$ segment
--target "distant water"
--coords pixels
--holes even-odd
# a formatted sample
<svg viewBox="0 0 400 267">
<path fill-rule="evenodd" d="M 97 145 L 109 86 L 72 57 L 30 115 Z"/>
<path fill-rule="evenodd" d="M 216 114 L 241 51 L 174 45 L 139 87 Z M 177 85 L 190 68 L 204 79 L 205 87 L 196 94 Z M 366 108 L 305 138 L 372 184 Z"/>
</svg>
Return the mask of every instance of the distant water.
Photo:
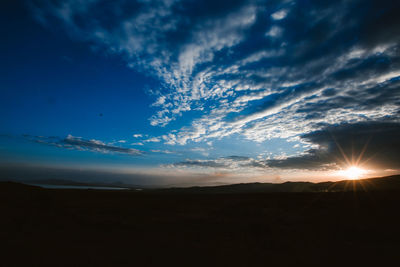
<svg viewBox="0 0 400 267">
<path fill-rule="evenodd" d="M 114 187 L 96 186 L 89 186 L 71 185 L 58 185 L 40 184 L 36 184 L 30 183 L 29 185 L 37 186 L 39 187 L 51 189 L 81 189 L 88 190 L 86 189 L 101 190 L 127 190 L 130 188 Z"/>
</svg>

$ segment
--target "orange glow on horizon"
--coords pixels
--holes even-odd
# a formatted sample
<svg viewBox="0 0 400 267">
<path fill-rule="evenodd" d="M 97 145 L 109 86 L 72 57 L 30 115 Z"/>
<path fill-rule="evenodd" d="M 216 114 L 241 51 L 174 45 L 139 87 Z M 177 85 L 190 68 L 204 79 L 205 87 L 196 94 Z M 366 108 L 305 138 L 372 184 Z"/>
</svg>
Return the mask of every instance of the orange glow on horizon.
<svg viewBox="0 0 400 267">
<path fill-rule="evenodd" d="M 352 180 L 356 180 L 363 177 L 368 171 L 364 169 L 360 168 L 356 166 L 351 166 L 345 170 L 338 171 L 341 176 L 345 176 L 347 178 Z"/>
</svg>

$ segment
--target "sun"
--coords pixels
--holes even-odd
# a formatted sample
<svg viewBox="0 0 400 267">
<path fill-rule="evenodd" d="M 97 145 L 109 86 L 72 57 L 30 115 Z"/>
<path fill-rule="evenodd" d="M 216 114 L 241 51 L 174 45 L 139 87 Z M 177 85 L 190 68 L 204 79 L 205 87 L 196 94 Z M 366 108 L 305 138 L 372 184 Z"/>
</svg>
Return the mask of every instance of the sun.
<svg viewBox="0 0 400 267">
<path fill-rule="evenodd" d="M 367 171 L 363 169 L 356 166 L 351 166 L 345 170 L 341 171 L 341 174 L 352 180 L 356 180 L 363 176 Z"/>
</svg>

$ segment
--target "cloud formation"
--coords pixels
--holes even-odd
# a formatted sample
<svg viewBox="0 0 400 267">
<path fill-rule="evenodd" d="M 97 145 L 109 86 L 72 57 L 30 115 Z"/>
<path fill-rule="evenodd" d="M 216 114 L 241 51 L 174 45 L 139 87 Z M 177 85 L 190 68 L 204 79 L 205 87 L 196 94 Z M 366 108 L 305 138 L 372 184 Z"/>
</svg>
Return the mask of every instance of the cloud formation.
<svg viewBox="0 0 400 267">
<path fill-rule="evenodd" d="M 151 74 L 160 80 L 162 88 L 153 92 L 157 96 L 152 106 L 157 110 L 150 120 L 150 125 L 167 127 L 166 133 L 161 136 L 150 138 L 148 142 L 162 141 L 170 145 L 208 141 L 238 134 L 247 139 L 259 142 L 276 138 L 302 138 L 320 146 L 316 136 L 329 125 L 345 125 L 349 128 L 375 122 L 395 123 L 399 122 L 400 102 L 400 59 L 399 55 L 400 33 L 400 2 L 386 0 L 312 1 L 261 1 L 182 1 L 178 0 L 134 1 L 65 0 L 53 1 L 42 0 L 32 2 L 31 9 L 36 18 L 47 26 L 52 24 L 63 25 L 68 33 L 74 38 L 92 43 L 124 58 L 130 67 Z M 328 147 L 328 154 L 319 150 L 308 150 L 304 156 L 278 161 L 269 161 L 268 165 L 277 167 L 294 166 L 301 160 L 310 161 L 314 159 L 317 165 L 332 163 L 331 154 L 338 154 Z M 178 129 L 168 129 L 168 124 L 182 116 L 190 116 L 190 122 Z M 188 161 L 179 165 L 210 165 L 219 166 L 224 163 Z M 83 147 L 98 146 L 84 141 L 69 140 L 84 143 Z"/>
<path fill-rule="evenodd" d="M 365 168 L 385 170 L 386 169 L 400 169 L 400 141 L 398 137 L 400 134 L 400 123 L 387 122 L 382 121 L 378 122 L 361 122 L 353 124 L 346 123 L 339 125 L 327 125 L 320 130 L 305 134 L 300 137 L 301 142 L 306 143 L 311 148 L 295 156 L 279 156 L 272 158 L 260 158 L 256 159 L 242 156 L 235 156 L 223 157 L 211 160 L 187 160 L 175 163 L 174 167 L 201 168 L 209 168 L 231 170 L 241 170 L 250 169 L 255 170 L 290 169 L 313 170 L 336 170 L 355 165 L 364 166 Z"/>
<path fill-rule="evenodd" d="M 227 157 L 221 157 L 217 159 L 213 160 L 192 160 L 188 159 L 184 161 L 178 162 L 173 164 L 174 167 L 179 167 L 192 168 L 196 169 L 203 168 L 207 169 L 211 168 L 216 169 L 223 169 L 229 171 L 239 171 L 243 172 L 251 170 L 253 173 L 256 169 L 260 170 L 264 170 L 268 168 L 264 161 L 242 156 L 229 156 Z"/>
<path fill-rule="evenodd" d="M 316 148 L 310 149 L 301 155 L 279 160 L 277 159 L 267 160 L 266 162 L 270 167 L 306 169 L 337 168 L 341 166 L 346 168 L 350 165 L 363 165 L 368 168 L 383 169 L 393 168 L 400 169 L 400 141 L 398 137 L 400 136 L 400 123 L 382 122 L 362 122 L 354 124 L 330 125 L 321 130 L 309 133 L 302 136 L 303 141 L 312 143 Z"/>
<path fill-rule="evenodd" d="M 24 135 L 24 137 L 31 141 L 42 144 L 48 145 L 55 146 L 60 148 L 71 149 L 86 151 L 92 151 L 102 153 L 116 153 L 132 155 L 141 155 L 145 152 L 135 149 L 122 147 L 111 145 L 95 139 L 87 140 L 80 137 L 75 137 L 69 134 L 66 138 L 52 137 L 36 136 L 28 135 Z"/>
</svg>

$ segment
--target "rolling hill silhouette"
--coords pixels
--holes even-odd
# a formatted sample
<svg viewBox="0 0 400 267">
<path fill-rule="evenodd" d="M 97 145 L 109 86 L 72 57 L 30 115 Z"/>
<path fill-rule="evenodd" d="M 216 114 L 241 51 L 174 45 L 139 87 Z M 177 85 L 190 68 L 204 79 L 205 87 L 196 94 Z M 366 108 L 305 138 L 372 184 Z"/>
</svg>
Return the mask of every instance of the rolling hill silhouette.
<svg viewBox="0 0 400 267">
<path fill-rule="evenodd" d="M 178 188 L 139 191 L 131 190 L 102 190 L 48 189 L 11 182 L 0 182 L 0 237 L 2 241 L 0 266 L 363 266 L 391 266 L 400 260 L 400 216 L 398 210 L 400 203 L 400 175 L 387 177 L 361 180 L 318 183 L 245 184 L 211 187 Z"/>
<path fill-rule="evenodd" d="M 330 192 L 353 191 L 365 191 L 400 190 L 400 175 L 393 175 L 384 177 L 355 180 L 345 180 L 334 182 L 322 182 L 318 183 L 306 182 L 299 182 L 271 183 L 244 183 L 228 185 L 196 187 L 182 188 L 176 188 L 158 189 L 154 191 L 177 193 L 255 193 L 280 192 Z"/>
<path fill-rule="evenodd" d="M 49 179 L 28 181 L 26 183 L 30 185 L 34 184 L 40 187 L 41 184 L 46 185 L 86 186 L 103 187 L 123 187 L 133 189 L 144 189 L 141 191 L 148 192 L 171 193 L 253 193 L 282 192 L 330 192 L 353 191 L 380 191 L 385 190 L 396 191 L 400 190 L 400 175 L 389 176 L 354 180 L 344 180 L 333 182 L 322 182 L 318 183 L 306 182 L 263 183 L 243 183 L 226 185 L 212 186 L 175 187 L 165 188 L 146 188 L 136 185 L 117 183 L 88 183 L 65 180 Z M 4 182 L 0 182 L 0 187 L 8 186 Z M 13 184 L 14 187 L 17 187 L 18 182 L 7 182 Z"/>
</svg>

